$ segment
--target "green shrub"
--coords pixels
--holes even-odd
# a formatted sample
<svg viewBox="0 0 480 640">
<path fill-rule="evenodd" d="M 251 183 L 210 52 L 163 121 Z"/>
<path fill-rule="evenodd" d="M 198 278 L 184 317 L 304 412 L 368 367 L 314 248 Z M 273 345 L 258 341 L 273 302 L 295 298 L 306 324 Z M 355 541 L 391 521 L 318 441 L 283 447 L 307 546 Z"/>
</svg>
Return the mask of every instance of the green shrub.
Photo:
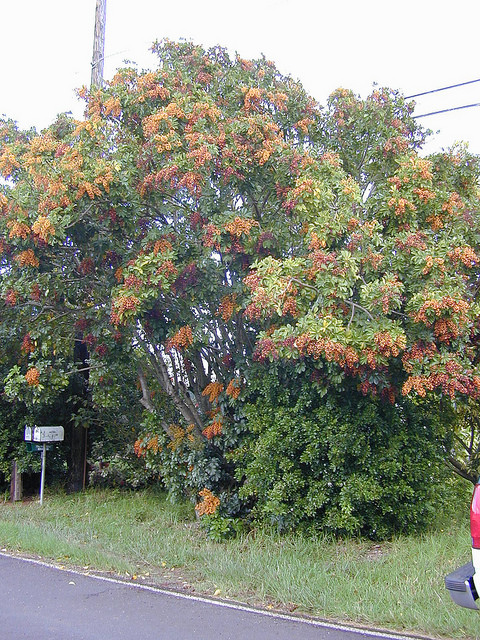
<svg viewBox="0 0 480 640">
<path fill-rule="evenodd" d="M 354 390 L 321 399 L 311 384 L 302 386 L 294 393 L 295 384 L 290 384 L 288 389 L 277 380 L 268 389 L 264 384 L 257 400 L 246 407 L 245 411 L 251 434 L 249 442 L 237 450 L 233 456 L 237 463 L 237 478 L 243 482 L 239 495 L 244 499 L 254 500 L 253 516 L 257 519 L 275 524 L 280 531 L 308 527 L 339 535 L 359 535 L 380 539 L 399 533 L 413 533 L 425 529 L 438 509 L 439 494 L 446 493 L 448 471 L 444 463 L 446 442 L 443 429 L 437 421 L 424 414 L 419 407 L 407 402 L 398 402 L 394 405 L 363 396 Z"/>
</svg>

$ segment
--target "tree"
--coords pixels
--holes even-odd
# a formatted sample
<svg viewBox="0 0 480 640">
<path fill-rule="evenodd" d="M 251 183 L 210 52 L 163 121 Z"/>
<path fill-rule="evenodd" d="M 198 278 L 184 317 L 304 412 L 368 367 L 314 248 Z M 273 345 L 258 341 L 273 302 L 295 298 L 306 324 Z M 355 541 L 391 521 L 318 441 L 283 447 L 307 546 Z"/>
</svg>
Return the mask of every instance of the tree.
<svg viewBox="0 0 480 640">
<path fill-rule="evenodd" d="M 136 449 L 175 488 L 221 492 L 238 505 L 234 450 L 242 443 L 248 424 L 243 405 L 248 396 L 252 362 L 283 358 L 314 363 L 313 383 L 319 395 L 342 385 L 346 375 L 357 381 L 361 391 L 393 399 L 400 393 L 476 394 L 475 318 L 476 256 L 476 161 L 463 151 L 426 160 L 417 154 L 425 135 L 412 116 L 412 107 L 396 92 L 380 89 L 363 101 L 343 89 L 335 93 L 324 111 L 292 79 L 282 76 L 271 62 L 231 59 L 223 49 L 165 42 L 153 46 L 160 62 L 157 71 L 120 70 L 106 87 L 79 91 L 86 104 L 85 119 L 78 122 L 64 115 L 42 133 L 20 131 L 8 120 L 1 127 L 0 169 L 5 180 L 0 196 L 2 322 L 11 323 L 25 356 L 6 375 L 5 392 L 38 407 L 68 387 L 70 378 L 88 371 L 88 391 L 97 406 L 124 390 L 123 381 L 139 380 L 135 393 L 146 411 Z"/>
<path fill-rule="evenodd" d="M 202 482 L 209 486 L 221 477 L 233 479 L 221 451 L 234 436 L 234 400 L 240 395 L 257 330 L 243 315 L 245 291 L 243 280 L 255 255 L 285 255 L 294 250 L 300 228 L 297 220 L 285 214 L 283 193 L 292 189 L 303 165 L 311 161 L 309 150 L 321 113 L 299 84 L 280 75 L 270 61 L 231 60 L 221 48 L 204 51 L 195 45 L 164 43 L 153 46 L 160 60 L 157 72 L 138 72 L 132 68 L 121 69 L 105 89 L 80 90 L 86 102 L 86 118 L 81 123 L 64 116 L 41 134 L 17 131 L 11 122 L 3 122 L 0 167 L 7 182 L 2 193 L 2 295 L 4 310 L 28 348 L 28 360 L 13 367 L 5 382 L 8 394 L 43 404 L 51 394 L 65 387 L 70 376 L 88 367 L 88 384 L 96 394 L 107 379 L 112 380 L 112 367 L 126 357 L 136 361 L 142 403 L 169 440 L 193 442 L 194 458 L 202 448 L 211 460 Z M 88 358 L 80 358 L 73 348 L 76 340 L 88 348 Z M 147 433 L 138 446 L 151 442 Z"/>
<path fill-rule="evenodd" d="M 341 386 L 346 378 L 353 378 L 363 393 L 380 396 L 394 404 L 402 395 L 426 399 L 438 412 L 469 399 L 477 399 L 480 391 L 478 302 L 479 266 L 478 159 L 461 147 L 425 159 L 403 134 L 408 130 L 404 119 L 393 118 L 390 122 L 400 135 L 378 143 L 383 117 L 376 128 L 372 118 L 372 104 L 391 119 L 391 99 L 385 91 L 377 91 L 365 102 L 340 89 L 332 98 L 330 125 L 336 153 L 328 152 L 305 168 L 291 197 L 292 213 L 305 221 L 301 247 L 287 257 L 258 259 L 246 281 L 251 289 L 250 317 L 268 317 L 274 326 L 261 334 L 256 353 L 260 360 L 304 359 L 314 361 L 317 370 L 315 380 L 322 392 Z M 458 472 L 462 466 L 452 456 L 451 461 Z M 362 134 L 356 143 L 355 133 L 365 131 L 366 143 Z"/>
</svg>

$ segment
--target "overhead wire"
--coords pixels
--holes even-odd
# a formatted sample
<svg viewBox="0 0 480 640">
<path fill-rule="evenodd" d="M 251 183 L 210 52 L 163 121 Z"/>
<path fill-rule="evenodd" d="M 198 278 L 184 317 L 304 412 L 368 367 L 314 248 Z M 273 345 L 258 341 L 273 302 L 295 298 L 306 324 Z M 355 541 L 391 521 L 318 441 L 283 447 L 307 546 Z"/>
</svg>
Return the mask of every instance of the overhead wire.
<svg viewBox="0 0 480 640">
<path fill-rule="evenodd" d="M 409 99 L 435 93 L 446 90 L 464 86 L 475 83 L 480 82 L 480 78 L 456 84 L 427 91 L 415 94 L 409 96 L 405 96 L 405 99 Z"/>
<path fill-rule="evenodd" d="M 464 105 L 441 110 L 427 113 L 419 115 L 413 116 L 413 119 L 416 119 L 430 116 L 445 113 L 452 111 L 454 111 L 475 107 L 479 107 L 480 103 L 471 103 L 473 104 Z"/>
<path fill-rule="evenodd" d="M 447 90 L 461 87 L 479 82 L 480 82 L 480 78 L 439 88 L 410 95 L 405 97 L 406 100 L 427 95 Z M 463 105 L 455 107 L 444 109 L 422 114 L 421 115 L 413 116 L 414 119 L 422 118 L 426 117 L 459 110 L 480 106 L 480 103 L 473 103 L 471 104 Z"/>
</svg>

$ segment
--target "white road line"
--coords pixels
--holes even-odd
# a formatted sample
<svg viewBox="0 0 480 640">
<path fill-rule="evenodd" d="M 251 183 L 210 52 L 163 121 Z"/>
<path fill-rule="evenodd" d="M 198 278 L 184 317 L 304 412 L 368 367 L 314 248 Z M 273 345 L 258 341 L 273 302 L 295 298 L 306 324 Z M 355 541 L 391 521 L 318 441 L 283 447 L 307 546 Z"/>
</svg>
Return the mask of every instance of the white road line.
<svg viewBox="0 0 480 640">
<path fill-rule="evenodd" d="M 99 575 L 70 568 L 61 569 L 58 565 L 35 559 L 0 551 L 0 556 L 11 558 L 66 572 L 115 584 L 134 588 L 183 599 L 260 615 L 338 631 L 343 631 L 388 640 L 431 640 L 426 636 L 417 636 L 410 634 L 402 635 L 388 632 L 337 624 L 325 621 L 301 617 L 255 608 L 244 604 L 178 592 L 142 584 Z"/>
</svg>

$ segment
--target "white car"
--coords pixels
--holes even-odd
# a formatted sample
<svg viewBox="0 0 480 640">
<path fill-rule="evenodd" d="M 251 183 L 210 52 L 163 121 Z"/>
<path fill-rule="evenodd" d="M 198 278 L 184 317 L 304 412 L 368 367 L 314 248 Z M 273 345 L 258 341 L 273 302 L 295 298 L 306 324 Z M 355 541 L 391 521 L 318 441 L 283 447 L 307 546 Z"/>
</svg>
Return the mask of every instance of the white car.
<svg viewBox="0 0 480 640">
<path fill-rule="evenodd" d="M 472 609 L 480 609 L 479 595 L 480 589 L 480 480 L 475 486 L 472 498 L 470 510 L 470 527 L 472 539 L 472 561 L 460 567 L 445 577 L 445 585 L 455 603 L 461 606 Z"/>
</svg>

